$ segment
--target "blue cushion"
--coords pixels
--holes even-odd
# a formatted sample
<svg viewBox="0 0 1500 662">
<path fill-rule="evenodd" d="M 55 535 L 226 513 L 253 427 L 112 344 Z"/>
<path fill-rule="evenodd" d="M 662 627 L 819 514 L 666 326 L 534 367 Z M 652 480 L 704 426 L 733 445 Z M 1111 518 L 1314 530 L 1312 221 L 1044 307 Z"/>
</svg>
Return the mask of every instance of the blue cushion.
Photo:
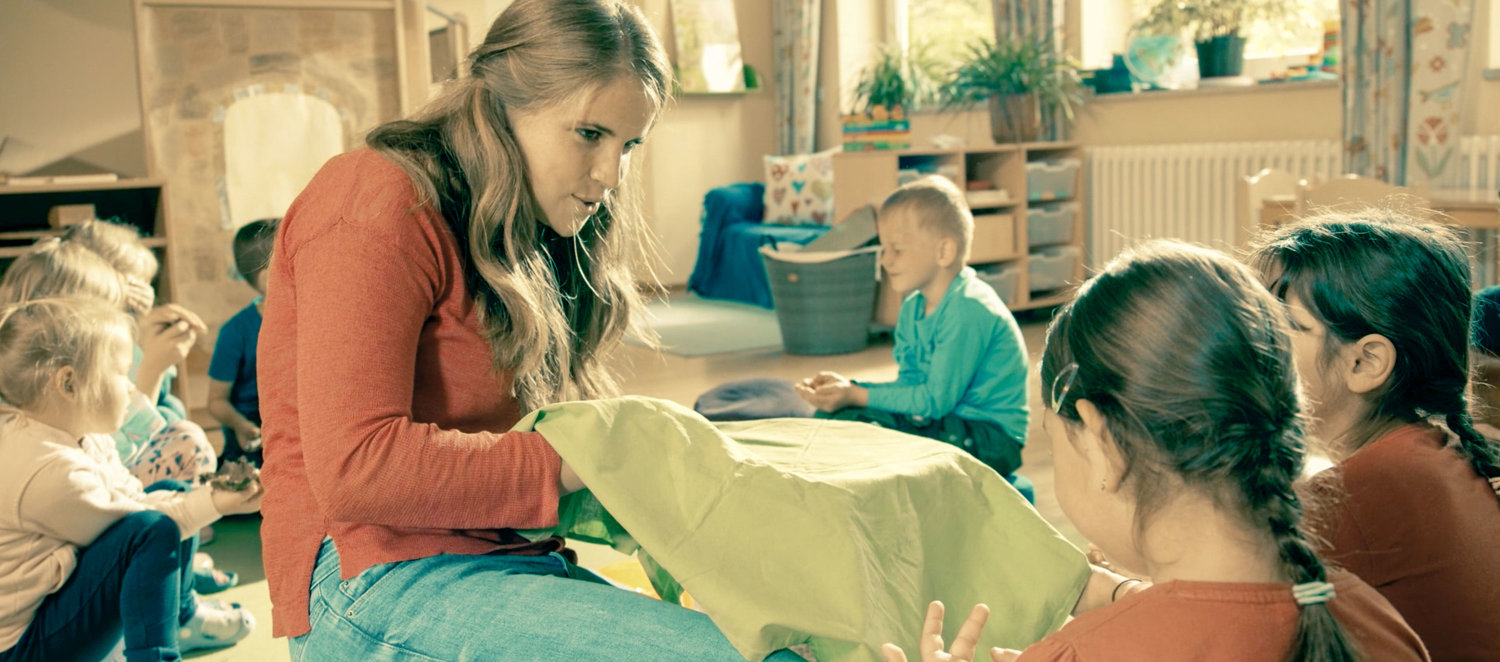
<svg viewBox="0 0 1500 662">
<path fill-rule="evenodd" d="M 740 183 L 713 189 L 705 196 L 698 256 L 688 284 L 689 290 L 705 298 L 730 299 L 769 308 L 773 306 L 769 285 L 758 249 L 765 243 L 791 243 L 803 245 L 827 232 L 828 228 L 821 226 L 800 226 L 766 225 L 761 223 L 763 186 L 758 183 Z"/>
<path fill-rule="evenodd" d="M 797 394 L 792 383 L 788 380 L 769 378 L 752 378 L 721 384 L 706 392 L 697 399 L 693 409 L 711 421 L 726 421 L 757 420 L 771 418 L 813 417 L 815 409 Z"/>
</svg>

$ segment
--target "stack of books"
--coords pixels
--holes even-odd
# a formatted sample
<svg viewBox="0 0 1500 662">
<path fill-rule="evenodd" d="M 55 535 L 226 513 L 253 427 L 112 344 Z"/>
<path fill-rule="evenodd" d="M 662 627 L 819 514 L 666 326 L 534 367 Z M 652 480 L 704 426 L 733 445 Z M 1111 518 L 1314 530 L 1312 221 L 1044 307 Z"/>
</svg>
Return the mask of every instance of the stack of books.
<svg viewBox="0 0 1500 662">
<path fill-rule="evenodd" d="M 910 148 L 910 123 L 901 107 L 890 109 L 876 106 L 870 112 L 845 115 L 842 119 L 843 151 L 858 151 L 904 149 Z"/>
</svg>

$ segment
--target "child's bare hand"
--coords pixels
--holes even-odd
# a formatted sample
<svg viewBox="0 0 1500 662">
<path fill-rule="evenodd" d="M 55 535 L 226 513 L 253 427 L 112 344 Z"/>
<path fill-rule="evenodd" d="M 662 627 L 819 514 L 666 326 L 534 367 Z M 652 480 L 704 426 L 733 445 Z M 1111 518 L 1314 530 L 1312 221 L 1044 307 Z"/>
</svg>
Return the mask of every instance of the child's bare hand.
<svg viewBox="0 0 1500 662">
<path fill-rule="evenodd" d="M 251 424 L 247 424 L 235 429 L 236 440 L 241 449 L 246 452 L 254 452 L 260 449 L 262 445 L 262 435 L 260 427 Z"/>
<path fill-rule="evenodd" d="M 837 373 L 827 371 L 823 371 L 812 377 L 803 381 L 815 389 L 828 384 L 837 383 L 849 383 L 848 379 Z"/>
<path fill-rule="evenodd" d="M 238 491 L 214 488 L 212 494 L 214 505 L 221 515 L 248 514 L 256 512 L 260 510 L 264 489 L 258 478 L 251 486 L 244 490 Z"/>
<path fill-rule="evenodd" d="M 950 648 L 945 651 L 942 635 L 944 619 L 944 605 L 939 601 L 933 601 L 929 606 L 919 645 L 922 662 L 972 662 L 977 652 L 978 640 L 989 615 L 989 608 L 983 604 L 976 605 L 961 626 Z M 883 646 L 881 651 L 886 662 L 908 662 L 904 651 L 894 644 L 888 643 Z M 1006 662 L 1017 659 L 1018 651 L 994 648 L 989 651 L 992 662 Z"/>
<path fill-rule="evenodd" d="M 180 363 L 184 360 L 199 336 L 207 331 L 206 325 L 197 315 L 174 303 L 155 308 L 142 318 L 139 325 L 139 337 L 144 356 L 142 360 L 143 364 L 161 368 Z"/>
</svg>

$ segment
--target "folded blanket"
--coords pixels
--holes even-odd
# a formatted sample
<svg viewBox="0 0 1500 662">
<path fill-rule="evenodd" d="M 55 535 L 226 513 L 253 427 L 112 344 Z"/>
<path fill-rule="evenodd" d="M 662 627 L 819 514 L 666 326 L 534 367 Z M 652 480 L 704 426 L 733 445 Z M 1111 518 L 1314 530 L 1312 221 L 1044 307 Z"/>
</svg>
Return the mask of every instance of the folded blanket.
<svg viewBox="0 0 1500 662">
<path fill-rule="evenodd" d="M 788 645 L 808 643 L 820 661 L 878 661 L 880 643 L 891 641 L 915 652 L 927 601 L 940 599 L 950 606 L 946 633 L 950 639 L 972 604 L 985 601 L 993 612 L 980 645 L 1023 648 L 1063 624 L 1089 576 L 1085 557 L 1050 526 L 1002 477 L 964 452 L 939 442 L 861 424 L 815 419 L 776 419 L 715 425 L 682 406 L 662 400 L 630 397 L 552 405 L 522 420 L 516 429 L 540 431 L 589 487 L 592 496 L 580 493 L 562 501 L 563 521 L 553 532 L 649 553 L 663 596 L 672 597 L 671 578 L 685 588 L 746 659 L 757 660 Z"/>
</svg>

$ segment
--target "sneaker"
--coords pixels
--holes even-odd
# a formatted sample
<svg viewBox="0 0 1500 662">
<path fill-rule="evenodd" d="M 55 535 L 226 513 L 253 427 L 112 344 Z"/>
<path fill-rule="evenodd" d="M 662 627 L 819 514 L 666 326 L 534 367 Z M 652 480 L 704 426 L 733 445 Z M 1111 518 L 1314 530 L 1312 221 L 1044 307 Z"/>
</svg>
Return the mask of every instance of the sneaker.
<svg viewBox="0 0 1500 662">
<path fill-rule="evenodd" d="M 252 614 L 237 603 L 227 603 L 217 600 L 200 600 L 194 615 L 180 627 L 178 647 L 180 652 L 229 646 L 239 642 L 251 633 L 255 623 Z"/>
<path fill-rule="evenodd" d="M 239 577 L 237 573 L 219 570 L 211 567 L 206 569 L 195 568 L 193 573 L 194 591 L 201 595 L 208 595 L 224 591 L 237 585 Z"/>
</svg>

